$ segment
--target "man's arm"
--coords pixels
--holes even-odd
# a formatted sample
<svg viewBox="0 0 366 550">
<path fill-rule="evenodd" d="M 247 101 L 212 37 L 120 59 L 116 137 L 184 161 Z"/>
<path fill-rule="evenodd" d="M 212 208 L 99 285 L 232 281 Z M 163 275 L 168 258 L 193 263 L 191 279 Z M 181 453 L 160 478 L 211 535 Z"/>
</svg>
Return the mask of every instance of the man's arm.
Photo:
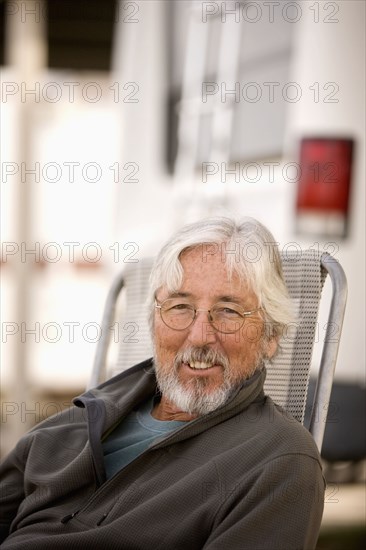
<svg viewBox="0 0 366 550">
<path fill-rule="evenodd" d="M 318 536 L 323 511 L 325 482 L 318 461 L 306 455 L 293 454 L 279 457 L 273 460 L 253 476 L 253 483 L 246 495 L 239 484 L 227 497 L 216 516 L 212 532 L 204 547 L 204 550 L 220 550 L 228 548 L 235 550 L 246 548 L 253 550 L 309 550 L 315 548 Z"/>
<path fill-rule="evenodd" d="M 9 532 L 10 526 L 17 513 L 18 508 L 24 497 L 24 461 L 26 453 L 26 442 L 28 438 L 24 437 L 19 442 L 13 450 L 3 461 L 0 466 L 0 543 L 8 536 Z"/>
</svg>

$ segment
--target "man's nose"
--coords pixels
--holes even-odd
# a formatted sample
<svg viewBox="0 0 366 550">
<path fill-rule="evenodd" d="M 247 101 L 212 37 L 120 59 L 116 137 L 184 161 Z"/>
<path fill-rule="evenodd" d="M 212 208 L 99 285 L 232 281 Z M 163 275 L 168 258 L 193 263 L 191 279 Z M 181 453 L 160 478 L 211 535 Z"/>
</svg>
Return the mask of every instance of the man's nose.
<svg viewBox="0 0 366 550">
<path fill-rule="evenodd" d="M 197 310 L 195 319 L 192 324 L 189 328 L 188 340 L 192 345 L 201 346 L 206 344 L 215 342 L 217 337 L 216 332 L 212 325 L 210 321 L 209 312 L 205 310 Z"/>
</svg>

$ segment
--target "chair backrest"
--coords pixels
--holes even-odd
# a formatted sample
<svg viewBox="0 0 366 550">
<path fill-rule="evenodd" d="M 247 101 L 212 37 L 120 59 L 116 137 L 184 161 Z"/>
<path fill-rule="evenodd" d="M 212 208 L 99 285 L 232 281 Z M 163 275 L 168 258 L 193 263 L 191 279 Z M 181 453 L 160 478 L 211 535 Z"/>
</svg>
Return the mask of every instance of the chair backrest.
<svg viewBox="0 0 366 550">
<path fill-rule="evenodd" d="M 265 390 L 274 400 L 303 424 L 312 355 L 316 332 L 319 306 L 323 284 L 328 273 L 332 282 L 332 295 L 326 330 L 309 428 L 320 450 L 323 438 L 327 413 L 347 297 L 347 286 L 345 274 L 338 261 L 326 253 L 317 253 L 314 249 L 282 253 L 282 261 L 284 276 L 297 313 L 297 321 L 287 327 L 280 343 L 281 351 L 267 367 Z M 96 355 L 89 387 L 93 387 L 102 381 L 106 373 L 106 359 L 115 320 L 115 309 L 120 290 L 124 288 L 125 300 L 122 315 L 118 318 L 119 350 L 115 367 L 108 374 L 113 375 L 151 356 L 152 346 L 148 326 L 146 302 L 149 277 L 154 258 L 146 258 L 136 263 L 128 264 L 123 272 L 115 280 L 108 295 L 102 322 L 102 336 L 98 344 Z"/>
</svg>

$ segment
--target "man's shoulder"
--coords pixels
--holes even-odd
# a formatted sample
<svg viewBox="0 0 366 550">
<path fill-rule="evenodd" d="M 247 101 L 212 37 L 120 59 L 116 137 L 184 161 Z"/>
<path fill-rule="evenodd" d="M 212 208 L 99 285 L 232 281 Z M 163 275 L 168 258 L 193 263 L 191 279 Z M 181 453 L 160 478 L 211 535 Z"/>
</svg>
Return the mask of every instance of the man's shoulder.
<svg viewBox="0 0 366 550">
<path fill-rule="evenodd" d="M 254 422 L 254 411 L 248 410 L 247 421 L 250 422 L 251 414 L 253 424 L 252 428 L 258 430 L 263 436 L 268 446 L 274 446 L 279 454 L 293 453 L 306 454 L 318 460 L 319 454 L 314 439 L 308 430 L 296 419 L 282 407 L 276 403 L 270 396 L 265 395 L 264 399 L 256 408 L 255 413 L 256 417 Z"/>
<path fill-rule="evenodd" d="M 271 397 L 264 395 L 244 410 L 240 410 L 225 422 L 217 426 L 218 431 L 222 430 L 226 432 L 224 439 L 240 449 L 255 449 L 256 454 L 262 456 L 275 453 L 279 456 L 286 454 L 305 454 L 319 461 L 319 454 L 313 438 L 306 428 L 296 419 L 273 401 Z"/>
</svg>

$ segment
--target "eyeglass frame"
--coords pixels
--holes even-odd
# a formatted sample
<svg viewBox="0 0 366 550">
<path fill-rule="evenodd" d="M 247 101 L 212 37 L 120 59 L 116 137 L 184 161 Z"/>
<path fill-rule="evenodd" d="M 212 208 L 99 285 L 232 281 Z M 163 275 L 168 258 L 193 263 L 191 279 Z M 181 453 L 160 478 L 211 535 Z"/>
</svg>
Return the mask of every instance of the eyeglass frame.
<svg viewBox="0 0 366 550">
<path fill-rule="evenodd" d="M 246 317 L 264 308 L 258 307 L 253 310 L 241 313 L 243 320 L 239 327 L 233 331 L 226 332 L 219 329 L 214 326 L 213 321 L 211 314 L 211 310 L 220 302 L 215 303 L 210 310 L 197 309 L 191 304 L 186 304 L 192 306 L 194 313 L 193 319 L 187 327 L 179 329 L 172 327 L 165 322 L 162 313 L 162 307 L 165 302 L 174 298 L 167 298 L 159 304 L 155 297 L 155 308 L 160 310 L 160 317 L 163 323 L 169 328 L 176 331 L 182 331 L 186 330 L 192 326 L 195 321 L 197 317 L 197 312 L 204 312 L 208 313 L 209 322 L 214 330 L 223 334 L 233 334 L 237 332 L 241 329 L 244 324 Z M 221 302 L 223 303 L 232 303 L 230 302 Z M 234 304 L 240 307 L 242 307 L 238 304 Z"/>
</svg>

